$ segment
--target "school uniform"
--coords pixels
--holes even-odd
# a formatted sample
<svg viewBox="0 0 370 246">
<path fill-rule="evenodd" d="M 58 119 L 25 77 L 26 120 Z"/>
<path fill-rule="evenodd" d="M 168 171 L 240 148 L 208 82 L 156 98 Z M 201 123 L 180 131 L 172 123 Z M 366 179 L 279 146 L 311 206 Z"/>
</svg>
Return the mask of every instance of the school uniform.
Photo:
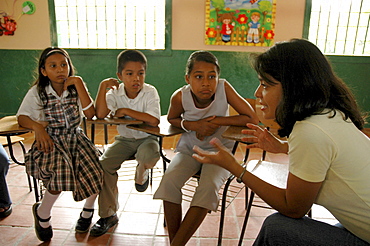
<svg viewBox="0 0 370 246">
<path fill-rule="evenodd" d="M 26 170 L 28 174 L 42 181 L 47 190 L 56 191 L 72 191 L 74 200 L 79 201 L 83 200 L 92 195 L 100 192 L 103 180 L 103 172 L 99 160 L 100 152 L 88 138 L 80 127 L 82 110 L 78 95 L 75 90 L 66 90 L 59 97 L 50 84 L 45 89 L 46 95 L 38 93 L 36 86 L 33 86 L 26 95 L 18 111 L 17 116 L 22 115 L 28 116 L 35 121 L 44 121 L 48 122 L 46 129 L 54 144 L 52 152 L 47 153 L 38 150 L 35 141 L 25 157 Z"/>
<path fill-rule="evenodd" d="M 148 181 L 149 169 L 153 168 L 159 159 L 160 155 L 159 143 L 157 137 L 143 132 L 127 128 L 127 125 L 118 125 L 117 130 L 119 134 L 115 138 L 114 142 L 103 154 L 100 159 L 101 164 L 104 170 L 104 183 L 98 199 L 99 205 L 99 214 L 101 218 L 106 218 L 115 214 L 119 209 L 117 184 L 118 178 L 117 170 L 119 170 L 123 162 L 134 157 L 138 163 L 135 174 L 135 183 L 141 185 Z M 106 97 L 107 106 L 110 111 L 114 115 L 116 111 L 121 108 L 129 108 L 136 111 L 146 113 L 160 120 L 160 99 L 156 88 L 150 84 L 144 83 L 143 87 L 137 96 L 133 99 L 128 97 L 124 88 L 124 84 L 122 82 L 117 89 L 108 91 Z"/>
</svg>

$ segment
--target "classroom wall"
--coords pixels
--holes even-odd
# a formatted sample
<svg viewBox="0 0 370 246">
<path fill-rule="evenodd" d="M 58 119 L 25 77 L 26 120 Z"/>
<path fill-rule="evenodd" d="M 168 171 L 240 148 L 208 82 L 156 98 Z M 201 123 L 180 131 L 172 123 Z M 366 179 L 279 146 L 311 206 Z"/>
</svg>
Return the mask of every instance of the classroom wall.
<svg viewBox="0 0 370 246">
<path fill-rule="evenodd" d="M 219 58 L 221 69 L 221 76 L 227 79 L 243 97 L 252 97 L 258 82 L 255 72 L 249 67 L 248 56 L 250 52 L 263 52 L 264 48 L 256 47 L 220 46 L 204 45 L 205 13 L 205 0 L 172 0 L 172 48 L 170 52 L 164 55 L 154 55 L 149 52 L 143 51 L 148 57 L 147 82 L 157 87 L 161 100 L 162 115 L 167 112 L 170 96 L 176 89 L 185 84 L 184 79 L 185 62 L 193 50 L 210 50 Z M 18 25 L 14 36 L 0 36 L 0 82 L 1 86 L 0 95 L 0 117 L 15 114 L 25 94 L 33 81 L 33 72 L 37 65 L 37 59 L 41 50 L 50 45 L 50 35 L 48 5 L 46 0 L 33 0 L 36 6 L 36 12 L 32 15 L 22 15 L 17 21 Z M 103 51 L 99 50 L 68 50 L 79 75 L 83 77 L 92 96 L 95 97 L 100 81 L 108 77 L 115 77 L 116 69 L 116 57 L 120 50 Z M 370 101 L 369 97 L 370 87 L 368 80 L 370 76 L 369 57 L 357 59 L 350 57 L 330 57 L 336 70 L 354 90 L 361 107 L 370 112 Z M 302 37 L 304 21 L 305 0 L 277 0 L 275 38 L 276 42 L 298 37 Z M 0 10 L 12 12 L 13 0 L 0 0 Z M 22 3 L 16 1 L 13 15 L 18 17 L 21 10 Z"/>
</svg>

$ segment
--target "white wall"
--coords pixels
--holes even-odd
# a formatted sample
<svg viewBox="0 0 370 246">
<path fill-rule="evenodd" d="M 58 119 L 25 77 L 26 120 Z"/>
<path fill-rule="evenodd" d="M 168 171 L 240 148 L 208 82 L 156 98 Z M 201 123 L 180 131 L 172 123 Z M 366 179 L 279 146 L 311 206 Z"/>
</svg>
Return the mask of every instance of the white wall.
<svg viewBox="0 0 370 246">
<path fill-rule="evenodd" d="M 238 46 L 224 46 L 206 45 L 204 44 L 205 36 L 205 1 L 195 0 L 172 0 L 172 48 L 176 50 L 207 50 L 230 51 L 249 51 L 253 52 L 258 51 L 263 51 L 264 47 Z M 286 41 L 292 38 L 302 38 L 304 19 L 305 0 L 277 0 L 275 24 L 275 42 L 280 41 Z"/>
<path fill-rule="evenodd" d="M 205 27 L 205 0 L 172 0 L 172 48 L 176 50 L 198 50 L 202 49 L 207 50 L 234 51 L 262 51 L 263 48 L 259 47 L 221 46 L 207 45 L 204 44 Z M 0 49 L 43 49 L 50 45 L 50 32 L 48 6 L 48 0 L 33 0 L 36 6 L 36 12 L 31 15 L 23 15 L 18 19 L 22 11 L 22 5 L 23 1 L 5 0 L 0 0 L 0 9 L 5 11 L 17 21 L 17 29 L 14 36 L 0 36 Z M 275 41 L 281 41 L 296 37 L 302 37 L 304 14 L 305 0 L 277 0 L 275 34 Z M 14 12 L 13 7 L 14 1 Z"/>
<path fill-rule="evenodd" d="M 35 13 L 31 15 L 23 14 L 22 16 L 22 5 L 24 1 L 4 0 L 0 0 L 0 10 L 4 11 L 15 19 L 17 23 L 17 28 L 15 31 L 14 36 L 0 36 L 0 49 L 43 49 L 51 45 L 50 36 L 49 16 L 48 5 L 48 0 L 32 0 L 36 7 Z M 1 20 L 3 23 L 3 19 L 1 15 Z M 14 5 L 14 11 L 12 10 Z"/>
</svg>

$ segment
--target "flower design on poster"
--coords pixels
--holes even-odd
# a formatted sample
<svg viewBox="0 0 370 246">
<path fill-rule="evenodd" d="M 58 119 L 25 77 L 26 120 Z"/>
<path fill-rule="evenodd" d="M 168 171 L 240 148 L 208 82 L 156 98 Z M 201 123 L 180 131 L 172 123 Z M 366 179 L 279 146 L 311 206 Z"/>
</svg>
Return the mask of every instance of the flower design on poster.
<svg viewBox="0 0 370 246">
<path fill-rule="evenodd" d="M 206 0 L 206 17 L 205 44 L 210 45 L 224 45 L 247 46 L 272 46 L 274 42 L 275 12 L 276 14 L 276 0 Z"/>
</svg>

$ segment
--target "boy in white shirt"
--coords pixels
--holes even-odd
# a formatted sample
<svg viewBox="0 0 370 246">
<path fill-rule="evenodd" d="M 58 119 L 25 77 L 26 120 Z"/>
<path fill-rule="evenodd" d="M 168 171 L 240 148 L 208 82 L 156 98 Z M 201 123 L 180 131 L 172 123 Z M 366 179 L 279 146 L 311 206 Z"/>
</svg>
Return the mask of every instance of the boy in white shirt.
<svg viewBox="0 0 370 246">
<path fill-rule="evenodd" d="M 155 87 L 145 83 L 145 75 L 147 64 L 146 56 L 142 52 L 135 50 L 125 50 L 120 53 L 117 58 L 117 75 L 122 84 L 117 79 L 109 78 L 102 81 L 100 85 L 96 100 L 96 117 L 103 118 L 109 114 L 114 117 L 127 117 L 142 121 L 151 126 L 158 126 L 160 118 L 160 99 L 157 91 Z M 149 170 L 155 166 L 160 157 L 158 139 L 154 136 L 135 130 L 129 129 L 124 125 L 119 125 L 117 128 L 119 135 L 115 137 L 115 141 L 104 153 L 100 159 L 101 164 L 104 171 L 104 181 L 102 189 L 99 195 L 99 214 L 100 218 L 90 231 L 90 235 L 95 236 L 100 236 L 107 232 L 109 228 L 115 225 L 119 221 L 116 212 L 118 209 L 118 191 L 117 184 L 118 176 L 116 172 L 124 161 L 133 157 L 137 160 L 138 164 L 135 175 L 135 187 L 139 192 L 143 192 L 147 189 L 149 181 Z"/>
</svg>

